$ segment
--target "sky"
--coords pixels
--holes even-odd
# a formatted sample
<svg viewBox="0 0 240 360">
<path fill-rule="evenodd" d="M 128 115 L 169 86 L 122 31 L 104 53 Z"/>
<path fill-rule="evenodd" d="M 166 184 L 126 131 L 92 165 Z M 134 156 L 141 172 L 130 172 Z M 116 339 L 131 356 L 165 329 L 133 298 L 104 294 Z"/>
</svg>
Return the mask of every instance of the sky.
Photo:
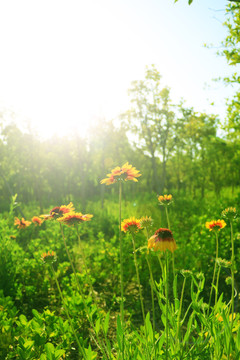
<svg viewBox="0 0 240 360">
<path fill-rule="evenodd" d="M 163 87 L 167 86 L 171 88 L 170 96 L 177 104 L 182 98 L 186 101 L 185 105 L 193 107 L 196 111 L 219 114 L 223 122 L 225 111 L 225 99 L 232 96 L 233 89 L 224 86 L 222 82 L 213 82 L 213 78 L 230 75 L 234 69 L 228 65 L 224 58 L 216 55 L 227 33 L 222 23 L 225 19 L 225 8 L 228 0 L 196 0 L 189 6 L 186 0 L 180 0 L 176 3 L 172 0 L 20 0 L 0 0 L 0 110 L 14 118 L 18 125 L 23 128 L 28 124 L 44 138 L 56 135 L 63 136 L 77 131 L 80 135 L 86 134 L 89 124 L 93 125 L 97 118 L 113 119 L 129 108 L 128 90 L 132 80 L 143 80 L 146 66 L 154 63 L 162 76 L 161 82 Z M 207 49 L 204 44 L 213 45 Z"/>
</svg>

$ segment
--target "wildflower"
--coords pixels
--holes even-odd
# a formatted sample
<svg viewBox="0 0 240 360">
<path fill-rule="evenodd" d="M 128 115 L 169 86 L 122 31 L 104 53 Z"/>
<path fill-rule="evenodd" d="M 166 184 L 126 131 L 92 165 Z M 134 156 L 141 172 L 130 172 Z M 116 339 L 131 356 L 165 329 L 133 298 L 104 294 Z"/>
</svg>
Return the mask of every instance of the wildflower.
<svg viewBox="0 0 240 360">
<path fill-rule="evenodd" d="M 43 220 L 40 220 L 42 219 L 36 216 L 35 215 L 32 219 L 32 223 L 34 223 L 36 227 L 37 225 L 40 226 L 41 226 L 43 222 Z"/>
<path fill-rule="evenodd" d="M 237 212 L 235 207 L 230 207 L 226 208 L 225 210 L 223 210 L 221 214 L 222 216 L 223 217 L 228 220 L 231 221 L 237 217 Z"/>
<path fill-rule="evenodd" d="M 172 195 L 170 194 L 168 195 L 161 195 L 158 197 L 159 205 L 169 205 L 172 201 Z"/>
<path fill-rule="evenodd" d="M 177 248 L 175 240 L 174 240 L 172 232 L 168 229 L 163 228 L 159 228 L 155 233 L 148 241 L 148 248 L 151 249 L 153 248 L 154 251 L 159 251 L 157 250 L 164 251 L 169 250 L 172 252 L 174 252 Z"/>
<path fill-rule="evenodd" d="M 135 218 L 136 217 L 131 217 L 131 218 L 123 220 L 121 224 L 121 230 L 125 232 L 135 233 L 139 230 L 141 229 L 141 225 L 140 220 Z"/>
<path fill-rule="evenodd" d="M 76 209 L 73 206 L 72 202 L 71 202 L 67 205 L 61 205 L 59 208 L 58 206 L 51 209 L 49 214 L 45 215 L 42 215 L 42 218 L 43 216 L 45 220 L 50 219 L 56 219 L 63 216 L 65 214 L 71 212 L 72 212 Z"/>
<path fill-rule="evenodd" d="M 225 221 L 223 220 L 213 220 L 209 222 L 205 222 L 207 223 L 205 225 L 208 230 L 209 228 L 209 231 L 214 231 L 218 230 L 219 231 L 227 225 Z"/>
<path fill-rule="evenodd" d="M 221 315 L 220 316 L 218 312 L 215 316 L 219 322 L 223 322 L 223 317 Z"/>
<path fill-rule="evenodd" d="M 215 316 L 219 322 L 223 322 L 224 321 L 222 316 L 217 313 Z M 230 314 L 229 317 L 229 321 L 232 321 L 232 314 Z M 237 318 L 236 317 L 236 313 L 233 314 L 233 319 Z"/>
<path fill-rule="evenodd" d="M 30 221 L 26 221 L 23 217 L 20 221 L 20 219 L 16 217 L 15 220 L 14 225 L 18 226 L 19 229 L 22 229 L 28 227 L 31 223 Z"/>
<path fill-rule="evenodd" d="M 131 180 L 135 182 L 139 181 L 135 178 L 142 176 L 140 175 L 138 170 L 127 162 L 121 167 L 119 167 L 119 166 L 113 169 L 110 174 L 107 174 L 107 178 L 101 180 L 101 184 L 103 184 L 110 185 L 119 181 L 126 181 Z"/>
<path fill-rule="evenodd" d="M 226 260 L 227 259 L 217 258 L 216 261 L 218 265 L 218 266 L 222 266 L 226 268 L 230 268 L 232 264 L 231 262 Z"/>
<path fill-rule="evenodd" d="M 73 212 L 66 213 L 64 216 L 57 219 L 58 221 L 63 223 L 69 226 L 81 224 L 80 223 L 87 221 L 90 221 L 93 216 L 94 215 L 88 214 L 76 213 L 72 211 Z"/>
<path fill-rule="evenodd" d="M 193 275 L 192 271 L 188 270 L 186 270 L 182 269 L 181 271 L 180 269 L 180 272 L 184 278 L 187 278 L 192 276 Z"/>
<path fill-rule="evenodd" d="M 146 228 L 148 228 L 152 226 L 153 224 L 153 219 L 151 217 L 145 216 L 146 217 L 141 217 L 140 219 L 140 223 L 141 227 Z"/>
<path fill-rule="evenodd" d="M 42 261 L 45 263 L 53 263 L 56 259 L 56 255 L 54 251 L 50 252 L 49 250 L 47 253 L 43 253 L 41 256 Z"/>
</svg>

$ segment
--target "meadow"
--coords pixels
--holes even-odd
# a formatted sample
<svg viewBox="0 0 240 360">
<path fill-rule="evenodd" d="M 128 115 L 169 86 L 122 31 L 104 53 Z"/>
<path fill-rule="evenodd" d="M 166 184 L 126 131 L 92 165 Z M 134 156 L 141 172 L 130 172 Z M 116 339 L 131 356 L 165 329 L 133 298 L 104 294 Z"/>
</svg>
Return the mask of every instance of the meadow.
<svg viewBox="0 0 240 360">
<path fill-rule="evenodd" d="M 97 119 L 85 138 L 77 133 L 63 137 L 53 136 L 48 139 L 41 139 L 30 129 L 21 129 L 13 122 L 1 118 L 0 156 L 0 355 L 1 359 L 41 360 L 80 359 L 144 360 L 179 359 L 197 360 L 212 359 L 240 359 L 239 279 L 238 268 L 240 263 L 239 246 L 239 130 L 237 125 L 232 129 L 231 117 L 219 135 L 219 117 L 198 112 L 181 104 L 172 104 L 169 88 L 161 88 L 161 75 L 153 64 L 146 68 L 145 80 L 133 81 L 130 91 L 132 107 L 115 122 Z"/>
<path fill-rule="evenodd" d="M 136 196 L 130 192 L 129 180 L 141 180 L 136 169 L 128 165 L 113 169 L 106 179 L 108 195 L 102 208 L 101 201 L 89 201 L 86 206 L 86 213 L 82 214 L 77 203 L 54 205 L 40 215 L 34 206 L 21 204 L 20 210 L 26 214 L 26 219 L 16 216 L 19 206 L 17 195 L 13 196 L 8 212 L 1 213 L 0 224 L 1 229 L 0 274 L 0 320 L 1 324 L 0 343 L 0 359 L 140 359 L 240 359 L 240 328 L 238 284 L 239 276 L 237 270 L 240 264 L 239 249 L 239 225 L 237 216 L 238 194 L 229 201 L 230 190 L 226 189 L 218 199 L 213 192 L 203 199 L 166 194 L 159 196 L 150 193 Z M 119 198 L 111 195 L 111 186 L 119 189 Z"/>
</svg>

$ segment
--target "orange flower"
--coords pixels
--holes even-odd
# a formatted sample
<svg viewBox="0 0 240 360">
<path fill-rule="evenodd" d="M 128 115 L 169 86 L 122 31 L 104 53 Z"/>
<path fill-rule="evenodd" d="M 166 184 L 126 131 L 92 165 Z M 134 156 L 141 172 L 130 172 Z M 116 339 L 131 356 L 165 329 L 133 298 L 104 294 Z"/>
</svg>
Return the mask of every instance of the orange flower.
<svg viewBox="0 0 240 360">
<path fill-rule="evenodd" d="M 90 221 L 93 216 L 94 215 L 89 214 L 85 214 L 79 213 L 71 212 L 66 214 L 62 217 L 57 219 L 59 220 L 58 221 L 63 223 L 69 226 L 81 224 L 80 223 L 87 221 Z"/>
<path fill-rule="evenodd" d="M 44 221 L 39 218 L 40 217 L 34 216 L 32 219 L 32 223 L 34 223 L 36 227 L 37 225 L 40 226 L 41 226 L 43 222 Z"/>
<path fill-rule="evenodd" d="M 209 222 L 205 222 L 207 223 L 205 225 L 208 230 L 209 228 L 209 231 L 214 231 L 218 230 L 219 231 L 227 225 L 225 221 L 223 220 L 213 220 Z"/>
<path fill-rule="evenodd" d="M 56 259 L 56 255 L 54 251 L 50 252 L 49 250 L 47 253 L 43 253 L 41 256 L 42 261 L 46 263 L 51 263 L 55 261 Z"/>
<path fill-rule="evenodd" d="M 16 217 L 15 220 L 14 225 L 18 226 L 19 229 L 22 229 L 28 227 L 31 223 L 30 221 L 26 221 L 23 217 L 21 220 Z"/>
<path fill-rule="evenodd" d="M 101 184 L 111 185 L 112 184 L 119 181 L 126 181 L 131 180 L 135 182 L 139 181 L 135 178 L 142 176 L 140 175 L 138 170 L 127 162 L 121 167 L 119 167 L 119 166 L 113 169 L 110 174 L 107 174 L 107 178 L 101 180 Z"/>
<path fill-rule="evenodd" d="M 121 230 L 125 232 L 125 233 L 128 232 L 134 233 L 138 232 L 139 228 L 140 230 L 141 228 L 140 220 L 135 218 L 136 217 L 131 217 L 131 218 L 123 220 L 123 222 L 121 224 Z"/>
<path fill-rule="evenodd" d="M 148 249 L 152 249 L 155 251 L 159 251 L 157 250 L 164 251 L 169 250 L 173 253 L 177 248 L 175 240 L 174 240 L 172 232 L 168 229 L 163 228 L 159 228 L 155 233 L 148 241 Z"/>
<path fill-rule="evenodd" d="M 49 214 L 45 215 L 41 215 L 45 220 L 50 219 L 56 219 L 63 216 L 65 214 L 71 212 L 72 212 L 76 209 L 73 206 L 73 205 L 71 201 L 68 205 L 63 205 L 59 207 L 58 206 L 51 209 Z"/>
<path fill-rule="evenodd" d="M 158 202 L 159 200 L 160 205 L 169 205 L 172 201 L 172 195 L 170 194 L 168 195 L 160 195 L 158 198 Z"/>
</svg>

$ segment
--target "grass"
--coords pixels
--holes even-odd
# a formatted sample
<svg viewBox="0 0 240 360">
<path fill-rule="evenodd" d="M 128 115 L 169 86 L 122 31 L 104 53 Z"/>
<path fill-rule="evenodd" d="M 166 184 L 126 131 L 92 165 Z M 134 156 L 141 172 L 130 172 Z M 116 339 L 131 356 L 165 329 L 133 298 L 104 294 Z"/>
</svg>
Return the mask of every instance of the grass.
<svg viewBox="0 0 240 360">
<path fill-rule="evenodd" d="M 213 202 L 211 194 L 204 202 L 187 198 L 174 199 L 174 203 L 167 208 L 172 231 L 178 247 L 175 253 L 175 277 L 171 264 L 172 254 L 167 250 L 165 255 L 154 251 L 149 254 L 147 248 L 146 234 L 141 231 L 134 235 L 134 257 L 131 234 L 122 234 L 124 313 L 124 324 L 121 320 L 120 307 L 121 301 L 118 223 L 119 203 L 106 199 L 103 210 L 98 201 L 87 204 L 86 212 L 94 214 L 92 221 L 81 225 L 78 230 L 85 256 L 80 252 L 77 234 L 75 228 L 63 225 L 64 234 L 71 259 L 76 270 L 74 275 L 57 221 L 46 221 L 40 228 L 32 225 L 25 229 L 17 230 L 14 226 L 14 208 L 0 218 L 1 239 L 0 246 L 0 278 L 2 291 L 0 295 L 0 358 L 5 359 L 116 359 L 137 360 L 174 359 L 240 359 L 240 317 L 238 311 L 237 294 L 232 292 L 232 278 L 238 283 L 239 275 L 236 270 L 240 262 L 237 239 L 238 235 L 238 222 L 233 222 L 232 238 L 230 225 L 219 232 L 219 257 L 235 263 L 235 269 L 216 263 L 217 283 L 211 284 L 215 263 L 215 238 L 205 227 L 205 222 L 220 218 L 221 212 L 225 207 L 236 204 L 236 200 L 230 204 L 227 196 Z M 122 218 L 152 216 L 155 225 L 149 231 L 150 237 L 159 227 L 167 227 L 167 219 L 164 209 L 159 208 L 156 197 L 149 201 L 150 194 L 145 203 L 141 198 L 130 201 L 122 200 Z M 49 271 L 49 265 L 41 262 L 41 254 L 49 250 L 57 253 L 57 261 L 52 264 L 54 271 Z M 37 213 L 33 209 L 29 208 L 25 211 L 29 219 Z M 232 260 L 231 238 L 235 239 L 235 256 Z M 211 291 L 213 295 L 209 308 L 208 304 Z M 150 260 L 151 271 L 149 274 L 149 264 L 146 257 Z M 79 293 L 78 282 L 81 288 Z"/>
</svg>

